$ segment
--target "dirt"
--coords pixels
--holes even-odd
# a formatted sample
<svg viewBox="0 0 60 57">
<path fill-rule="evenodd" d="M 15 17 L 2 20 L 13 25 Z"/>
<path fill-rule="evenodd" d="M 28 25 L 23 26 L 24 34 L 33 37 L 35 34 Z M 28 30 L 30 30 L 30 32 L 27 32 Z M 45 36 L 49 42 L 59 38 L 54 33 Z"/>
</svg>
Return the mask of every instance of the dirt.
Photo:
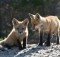
<svg viewBox="0 0 60 57">
<path fill-rule="evenodd" d="M 60 57 L 60 45 L 52 44 L 50 44 L 52 45 L 48 47 L 44 45 L 42 46 L 38 46 L 38 44 L 28 44 L 26 49 L 20 50 L 19 51 L 18 47 L 15 47 L 11 49 L 1 50 L 0 51 L 0 57 Z"/>
</svg>

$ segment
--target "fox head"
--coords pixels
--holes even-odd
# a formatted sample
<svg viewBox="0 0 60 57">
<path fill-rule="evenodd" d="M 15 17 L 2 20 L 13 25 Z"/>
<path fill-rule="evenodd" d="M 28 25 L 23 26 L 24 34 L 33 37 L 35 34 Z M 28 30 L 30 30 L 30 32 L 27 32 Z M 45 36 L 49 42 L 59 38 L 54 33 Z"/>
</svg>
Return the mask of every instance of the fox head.
<svg viewBox="0 0 60 57">
<path fill-rule="evenodd" d="M 38 13 L 37 13 L 34 15 L 30 13 L 29 14 L 29 15 L 31 19 L 32 29 L 33 31 L 38 30 L 38 28 L 43 26 L 42 22 L 43 23 L 42 21 L 44 21 L 44 18 Z"/>
<path fill-rule="evenodd" d="M 13 18 L 12 23 L 13 23 L 13 27 L 18 34 L 23 34 L 26 30 L 27 26 L 28 28 L 28 23 L 29 23 L 28 19 L 26 19 L 22 21 L 18 21 L 17 19 Z"/>
<path fill-rule="evenodd" d="M 30 13 L 29 12 L 30 19 L 31 17 L 31 22 L 32 28 L 31 28 L 34 32 L 36 29 L 37 31 L 36 26 L 39 25 L 40 21 L 40 17 L 38 13 L 37 13 L 34 15 Z"/>
</svg>

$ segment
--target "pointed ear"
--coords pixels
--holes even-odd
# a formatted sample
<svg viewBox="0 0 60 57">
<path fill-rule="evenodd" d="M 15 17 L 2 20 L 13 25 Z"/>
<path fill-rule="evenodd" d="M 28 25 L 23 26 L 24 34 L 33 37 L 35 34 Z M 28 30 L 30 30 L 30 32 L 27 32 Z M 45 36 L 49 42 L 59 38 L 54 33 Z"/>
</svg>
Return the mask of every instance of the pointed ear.
<svg viewBox="0 0 60 57">
<path fill-rule="evenodd" d="M 30 18 L 33 19 L 33 14 L 29 13 Z"/>
<path fill-rule="evenodd" d="M 40 14 L 38 13 L 36 13 L 36 19 L 40 19 Z"/>
<path fill-rule="evenodd" d="M 23 23 L 25 26 L 28 25 L 29 21 L 30 20 L 26 19 L 23 21 Z"/>
<path fill-rule="evenodd" d="M 13 26 L 18 24 L 18 20 L 15 18 L 13 18 L 12 22 Z"/>
</svg>

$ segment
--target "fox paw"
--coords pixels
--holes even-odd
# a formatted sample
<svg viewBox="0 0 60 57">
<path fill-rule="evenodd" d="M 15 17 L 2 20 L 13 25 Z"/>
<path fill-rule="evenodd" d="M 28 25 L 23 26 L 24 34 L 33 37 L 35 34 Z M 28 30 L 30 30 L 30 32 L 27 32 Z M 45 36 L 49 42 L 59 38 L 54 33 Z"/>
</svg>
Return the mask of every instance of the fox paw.
<svg viewBox="0 0 60 57">
<path fill-rule="evenodd" d="M 5 46 L 0 45 L 0 50 L 3 51 L 8 51 L 8 48 L 4 47 Z"/>
</svg>

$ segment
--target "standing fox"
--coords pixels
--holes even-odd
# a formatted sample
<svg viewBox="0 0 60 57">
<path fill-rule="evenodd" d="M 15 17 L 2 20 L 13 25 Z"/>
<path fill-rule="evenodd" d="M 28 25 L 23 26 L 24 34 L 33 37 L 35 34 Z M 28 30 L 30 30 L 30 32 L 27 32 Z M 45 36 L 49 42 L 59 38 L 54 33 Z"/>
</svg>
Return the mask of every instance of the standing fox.
<svg viewBox="0 0 60 57">
<path fill-rule="evenodd" d="M 43 32 L 44 33 L 48 33 L 48 36 L 46 44 L 48 46 L 50 46 L 50 39 L 52 34 L 55 34 L 57 37 L 57 42 L 55 43 L 59 44 L 59 21 L 60 21 L 57 16 L 51 16 L 43 17 L 39 14 L 37 13 L 34 15 L 30 13 L 29 14 L 29 15 L 31 19 L 31 23 L 33 28 L 36 30 L 38 29 L 39 33 L 40 39 L 39 45 L 42 45 L 43 44 L 42 39 Z"/>
<path fill-rule="evenodd" d="M 17 46 L 18 45 L 20 49 L 25 48 L 26 48 L 26 44 L 28 36 L 28 23 L 29 23 L 28 19 L 26 19 L 23 21 L 18 21 L 18 20 L 14 18 L 12 21 L 13 25 L 13 28 L 9 35 L 8 34 L 7 38 L 3 39 L 5 40 L 0 41 L 0 46 L 1 48 L 6 47 L 10 47 L 16 45 Z M 21 44 L 21 43 L 23 40 L 23 48 Z"/>
</svg>

